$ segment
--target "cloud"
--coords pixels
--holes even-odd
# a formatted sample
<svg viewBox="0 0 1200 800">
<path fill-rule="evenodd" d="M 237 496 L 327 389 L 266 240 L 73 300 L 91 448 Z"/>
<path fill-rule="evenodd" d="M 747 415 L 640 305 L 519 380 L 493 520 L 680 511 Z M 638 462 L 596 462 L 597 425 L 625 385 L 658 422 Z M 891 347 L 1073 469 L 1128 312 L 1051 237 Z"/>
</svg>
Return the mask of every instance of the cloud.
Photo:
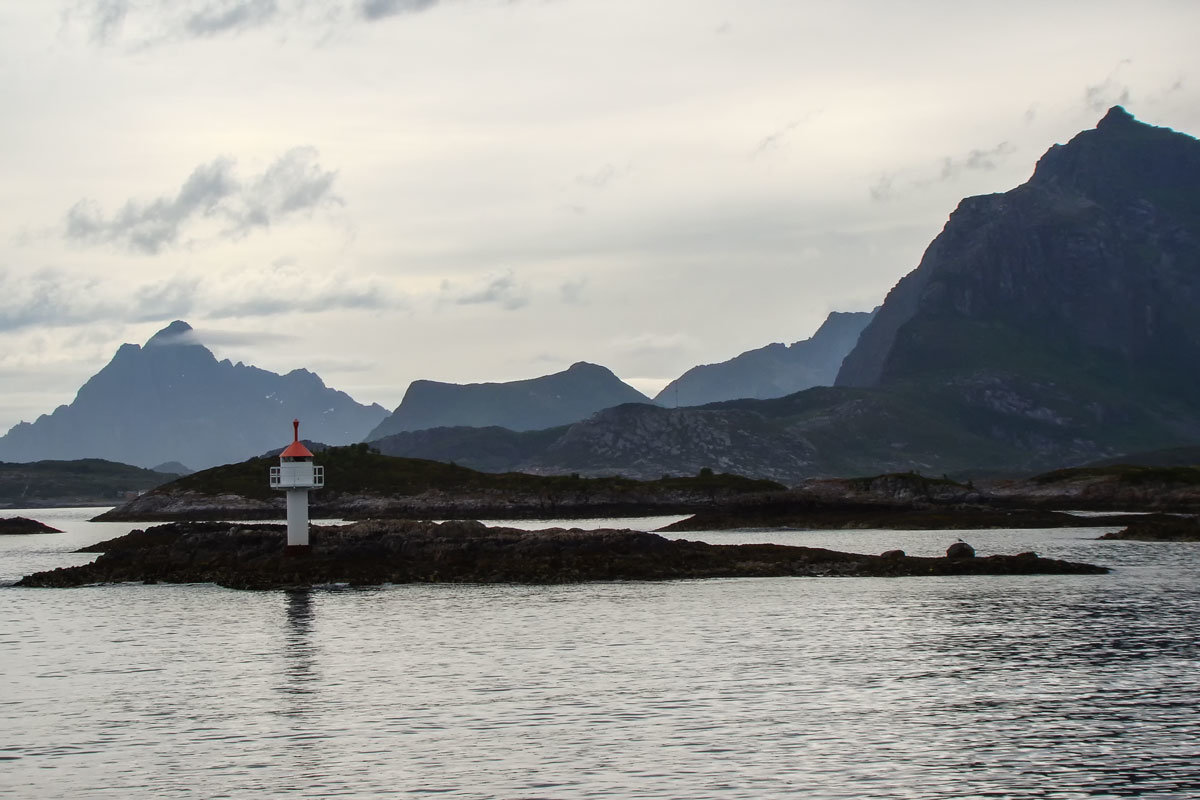
<svg viewBox="0 0 1200 800">
<path fill-rule="evenodd" d="M 1015 147 L 1005 140 L 989 150 L 973 149 L 964 156 L 959 158 L 948 158 L 943 159 L 940 180 L 949 180 L 964 171 L 993 170 L 1002 159 L 1015 152 Z"/>
<path fill-rule="evenodd" d="M 332 310 L 407 310 L 410 298 L 396 290 L 392 282 L 375 276 L 354 274 L 340 270 L 312 274 L 288 264 L 277 263 L 269 268 L 232 270 L 205 286 L 204 309 L 209 318 L 240 318 L 273 316 L 288 313 L 316 313 Z"/>
<path fill-rule="evenodd" d="M 362 0 L 360 8 L 363 18 L 370 20 L 377 20 L 406 13 L 414 13 L 423 11 L 437 4 L 438 0 Z"/>
<path fill-rule="evenodd" d="M 387 279 L 338 271 L 311 274 L 292 267 L 274 267 L 263 269 L 234 269 L 222 274 L 180 275 L 130 286 L 55 270 L 43 270 L 23 275 L 0 271 L 0 332 L 39 328 L 64 328 L 104 322 L 120 323 L 164 321 L 197 316 L 210 319 L 269 317 L 287 313 L 317 313 L 334 310 L 406 310 L 410 300 Z"/>
<path fill-rule="evenodd" d="M 615 355 L 615 361 L 620 364 L 620 374 L 651 375 L 678 374 L 679 363 L 694 362 L 696 343 L 692 337 L 678 333 L 646 333 L 609 341 L 609 346 Z"/>
<path fill-rule="evenodd" d="M 38 326 L 68 326 L 84 324 L 109 317 L 118 310 L 111 299 L 104 296 L 103 288 L 98 280 L 91 278 L 73 278 L 55 270 L 40 270 L 31 274 L 17 275 L 7 271 L 0 272 L 0 333 Z"/>
<path fill-rule="evenodd" d="M 167 318 L 178 318 L 190 315 L 195 308 L 200 282 L 198 278 L 190 277 L 173 277 L 159 283 L 140 286 L 133 291 L 133 306 L 131 315 L 132 321 L 143 322 Z"/>
<path fill-rule="evenodd" d="M 944 157 L 936 174 L 930 174 L 901 180 L 897 173 L 881 172 L 868 190 L 871 200 L 875 202 L 888 202 L 899 197 L 909 190 L 925 188 L 935 184 L 952 180 L 965 172 L 988 171 L 995 170 L 1005 158 L 1017 151 L 1010 142 L 1004 141 L 988 149 L 973 149 L 961 156 Z"/>
<path fill-rule="evenodd" d="M 1133 63 L 1128 59 L 1123 59 L 1114 68 L 1103 82 L 1085 87 L 1084 94 L 1084 103 L 1088 110 L 1095 112 L 1103 112 L 1114 105 L 1128 105 L 1130 100 L 1130 91 L 1128 86 L 1119 80 L 1119 74 L 1124 66 Z"/>
<path fill-rule="evenodd" d="M 129 3 L 125 0 L 93 0 L 93 2 L 78 4 L 76 11 L 90 20 L 90 38 L 94 43 L 102 44 L 114 39 L 123 26 L 129 10 Z"/>
<path fill-rule="evenodd" d="M 317 151 L 310 147 L 298 147 L 284 153 L 260 175 L 244 182 L 236 176 L 234 159 L 222 157 L 197 167 L 174 196 L 164 196 L 148 202 L 129 200 L 112 217 L 107 217 L 94 200 L 86 198 L 75 203 L 66 213 L 64 233 L 66 239 L 79 244 L 116 244 L 137 253 L 154 254 L 178 243 L 186 227 L 199 220 L 215 219 L 224 223 L 220 235 L 239 239 L 257 227 L 267 227 L 289 216 L 342 202 L 331 190 L 337 172 L 323 169 L 317 162 Z"/>
<path fill-rule="evenodd" d="M 589 280 L 585 277 L 581 277 L 575 279 L 569 280 L 561 284 L 559 288 L 560 296 L 563 302 L 572 305 L 582 305 L 585 301 L 584 293 Z"/>
<path fill-rule="evenodd" d="M 155 347 L 170 346 L 201 345 L 212 348 L 227 347 L 242 347 L 296 341 L 299 337 L 293 335 L 261 330 L 239 331 L 204 327 L 199 329 L 192 329 L 168 336 L 156 337 L 153 341 Z M 161 318 L 167 319 L 169 315 Z"/>
<path fill-rule="evenodd" d="M 183 20 L 183 30 L 192 37 L 207 37 L 259 26 L 269 21 L 279 13 L 279 8 L 275 0 L 221 0 L 208 3 Z"/>
<path fill-rule="evenodd" d="M 895 177 L 888 173 L 881 173 L 875 182 L 869 189 L 869 193 L 872 200 L 876 202 L 884 202 L 889 201 L 896 196 L 895 183 Z"/>
<path fill-rule="evenodd" d="M 438 4 L 439 0 L 330 0 L 316 3 L 311 0 L 196 0 L 177 2 L 166 0 L 74 0 L 63 13 L 67 24 L 80 26 L 94 44 L 107 45 L 123 42 L 136 48 L 150 47 L 174 41 L 203 39 L 238 34 L 272 25 L 281 26 L 297 25 L 324 28 L 347 21 L 377 22 L 401 15 L 422 12 Z"/>
<path fill-rule="evenodd" d="M 801 124 L 801 121 L 795 121 L 786 125 L 780 129 L 763 138 L 750 153 L 751 158 L 758 157 L 771 150 L 778 148 L 781 142 Z"/>
<path fill-rule="evenodd" d="M 444 280 L 441 285 L 438 302 L 460 305 L 494 304 L 508 310 L 516 310 L 528 304 L 529 298 L 519 287 L 512 272 L 489 275 L 479 284 L 473 287 L 463 288 L 448 280 Z"/>
<path fill-rule="evenodd" d="M 610 163 L 607 163 L 591 173 L 581 174 L 575 176 L 574 181 L 576 184 L 586 186 L 597 189 L 601 189 L 605 187 L 613 180 L 623 173 Z"/>
</svg>

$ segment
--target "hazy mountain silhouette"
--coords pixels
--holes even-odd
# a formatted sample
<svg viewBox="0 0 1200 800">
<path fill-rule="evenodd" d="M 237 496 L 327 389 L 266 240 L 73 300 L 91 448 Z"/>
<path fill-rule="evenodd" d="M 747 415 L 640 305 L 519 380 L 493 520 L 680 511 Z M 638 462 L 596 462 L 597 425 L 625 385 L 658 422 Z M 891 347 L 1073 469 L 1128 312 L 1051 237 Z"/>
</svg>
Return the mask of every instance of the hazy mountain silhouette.
<svg viewBox="0 0 1200 800">
<path fill-rule="evenodd" d="M 742 398 L 766 399 L 780 397 L 812 387 L 833 385 L 844 358 L 851 350 L 875 312 L 832 312 L 811 338 L 788 345 L 777 343 L 743 353 L 724 362 L 693 367 L 665 387 L 655 398 L 656 402 L 669 407 L 703 405 L 709 403 Z"/>
<path fill-rule="evenodd" d="M 369 433 L 368 441 L 403 432 L 454 426 L 487 427 L 496 426 L 515 431 L 543 429 L 581 420 L 602 409 L 625 403 L 650 403 L 649 398 L 621 381 L 608 368 L 579 361 L 564 371 L 532 379 L 498 383 L 458 384 L 421 380 L 411 383 L 401 403 L 391 415 Z"/>
<path fill-rule="evenodd" d="M 292 418 L 300 418 L 304 435 L 333 443 L 349 443 L 358 441 L 388 413 L 381 405 L 363 406 L 344 393 L 325 386 L 317 375 L 301 368 L 282 375 L 228 360 L 218 361 L 208 349 L 197 342 L 189 324 L 177 320 L 150 338 L 145 345 L 123 344 L 109 363 L 81 387 L 74 401 L 31 423 L 21 422 L 0 439 L 0 459 L 8 461 L 97 458 L 144 466 L 175 460 L 195 470 L 247 458 L 290 441 Z"/>
</svg>

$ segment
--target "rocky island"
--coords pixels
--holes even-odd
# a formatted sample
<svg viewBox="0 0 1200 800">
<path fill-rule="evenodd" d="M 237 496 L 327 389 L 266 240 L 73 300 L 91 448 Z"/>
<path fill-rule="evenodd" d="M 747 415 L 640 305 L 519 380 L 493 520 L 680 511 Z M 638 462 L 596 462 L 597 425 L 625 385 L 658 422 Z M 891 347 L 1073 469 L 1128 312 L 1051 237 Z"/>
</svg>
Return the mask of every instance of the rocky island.
<svg viewBox="0 0 1200 800">
<path fill-rule="evenodd" d="M 1134 519 L 1125 529 L 1102 535 L 1100 539 L 1111 539 L 1168 542 L 1200 542 L 1200 518 L 1188 515 L 1175 515 L 1154 514 Z"/>
<path fill-rule="evenodd" d="M 8 518 L 0 518 L 0 535 L 16 535 L 50 533 L 61 533 L 61 530 L 46 525 L 38 521 L 23 517 L 12 517 Z"/>
<path fill-rule="evenodd" d="M 863 555 L 813 548 L 768 544 L 714 545 L 629 530 L 558 529 L 531 531 L 486 526 L 476 521 L 433 522 L 392 520 L 313 528 L 310 548 L 284 548 L 284 526 L 206 522 L 171 523 L 133 532 L 86 549 L 103 553 L 94 563 L 33 574 L 17 583 L 27 587 L 63 587 L 120 582 L 215 583 L 229 588 L 266 589 L 333 584 L 372 585 L 391 583 L 509 583 L 552 584 L 596 581 L 758 577 L 875 577 L 1030 574 L 1102 574 L 1107 568 L 1043 558 L 1031 553 L 976 558 L 969 547 L 956 546 L 943 558 L 912 557 L 896 550 L 882 555 Z"/>
</svg>

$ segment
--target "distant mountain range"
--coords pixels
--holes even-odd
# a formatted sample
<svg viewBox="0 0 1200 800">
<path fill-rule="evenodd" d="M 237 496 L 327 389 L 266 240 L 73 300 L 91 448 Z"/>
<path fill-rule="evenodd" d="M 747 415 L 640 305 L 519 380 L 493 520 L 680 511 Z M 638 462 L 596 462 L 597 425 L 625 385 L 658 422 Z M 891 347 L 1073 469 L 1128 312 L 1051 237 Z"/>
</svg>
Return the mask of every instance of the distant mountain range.
<svg viewBox="0 0 1200 800">
<path fill-rule="evenodd" d="M 914 270 L 900 280 L 875 313 L 832 314 L 810 340 L 752 350 L 729 361 L 691 369 L 658 394 L 659 406 L 602 367 L 581 362 L 560 373 L 522 381 L 462 385 L 416 380 L 391 416 L 380 406 L 362 406 L 302 369 L 283 376 L 213 357 L 184 322 L 173 323 L 142 346 L 127 345 L 64 406 L 0 437 L 0 460 L 98 457 L 146 466 L 174 460 L 192 468 L 238 460 L 282 446 L 291 417 L 301 417 L 305 437 L 332 445 L 369 440 L 384 454 L 448 461 L 483 470 L 658 478 L 712 469 L 789 483 L 808 477 L 914 470 L 935 474 L 1030 472 L 1200 443 L 1200 142 L 1191 136 L 1139 122 L 1116 106 L 1096 126 L 1047 151 L 1028 182 L 1005 193 L 963 199 Z"/>
<path fill-rule="evenodd" d="M 607 368 L 579 361 L 564 371 L 532 379 L 500 383 L 458 384 L 421 380 L 412 382 L 396 410 L 369 433 L 366 440 L 371 441 L 398 433 L 443 427 L 465 426 L 478 427 L 497 426 L 515 431 L 549 428 L 583 419 L 602 409 L 626 403 L 651 403 L 649 398 L 623 382 Z"/>
<path fill-rule="evenodd" d="M 788 345 L 777 343 L 743 353 L 727 361 L 693 367 L 665 387 L 655 398 L 656 402 L 669 407 L 705 405 L 709 403 L 744 398 L 771 399 L 813 387 L 833 385 L 843 360 L 856 344 L 861 333 L 873 317 L 874 312 L 832 312 L 811 338 Z"/>
<path fill-rule="evenodd" d="M 300 369 L 281 375 L 243 364 L 217 360 L 207 348 L 196 342 L 190 325 L 177 320 L 150 338 L 145 345 L 123 344 L 109 363 L 83 385 L 74 401 L 31 423 L 19 423 L 0 439 L 0 460 L 22 462 L 52 459 L 98 458 L 146 467 L 174 461 L 193 470 L 244 459 L 289 442 L 292 418 L 300 418 L 305 436 L 334 444 L 356 443 L 388 414 L 381 405 L 363 406 L 344 393 L 327 387 L 316 374 Z"/>
<path fill-rule="evenodd" d="M 564 428 L 526 434 L 452 429 L 382 440 L 385 452 L 439 459 L 452 450 L 460 463 L 484 468 L 651 477 L 703 467 L 790 482 L 812 475 L 848 475 L 912 469 L 935 473 L 980 470 L 1031 471 L 1200 442 L 1200 191 L 1200 142 L 1190 136 L 1139 122 L 1116 106 L 1095 127 L 1046 152 L 1028 182 L 1006 193 L 964 199 L 916 268 L 897 284 L 847 355 L 833 388 L 816 388 L 773 400 L 739 400 L 692 408 L 667 409 L 645 405 L 621 405 Z"/>
</svg>

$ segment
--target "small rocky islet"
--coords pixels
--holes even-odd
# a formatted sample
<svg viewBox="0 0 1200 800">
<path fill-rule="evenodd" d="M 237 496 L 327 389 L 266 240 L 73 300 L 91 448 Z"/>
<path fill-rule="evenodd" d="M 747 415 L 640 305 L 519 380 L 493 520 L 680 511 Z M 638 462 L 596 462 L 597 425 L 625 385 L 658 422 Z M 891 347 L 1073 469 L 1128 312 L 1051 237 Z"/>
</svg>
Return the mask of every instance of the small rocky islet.
<svg viewBox="0 0 1200 800">
<path fill-rule="evenodd" d="M 308 548 L 286 548 L 284 525 L 202 522 L 168 523 L 131 533 L 84 549 L 103 554 L 93 563 L 27 575 L 17 585 L 29 587 L 63 587 L 122 582 L 211 583 L 238 589 L 270 589 L 334 584 L 367 585 L 411 583 L 494 583 L 555 584 L 602 581 L 759 577 L 877 577 L 1032 574 L 1103 574 L 1105 567 L 1043 558 L 1032 553 L 978 557 L 968 548 L 955 547 L 947 557 L 913 557 L 896 550 L 880 555 L 853 554 L 817 548 L 768 544 L 717 545 L 628 530 L 555 529 L 532 531 L 487 526 L 475 521 L 374 520 L 339 526 L 314 526 Z"/>
<path fill-rule="evenodd" d="M 18 516 L 14 517 L 0 518 L 0 535 L 19 535 L 53 533 L 61 533 L 62 531 L 32 519 Z"/>
<path fill-rule="evenodd" d="M 1148 514 L 1129 523 L 1124 529 L 1103 535 L 1098 538 L 1105 539 L 1163 542 L 1200 542 L 1200 518 L 1193 515 Z"/>
</svg>

